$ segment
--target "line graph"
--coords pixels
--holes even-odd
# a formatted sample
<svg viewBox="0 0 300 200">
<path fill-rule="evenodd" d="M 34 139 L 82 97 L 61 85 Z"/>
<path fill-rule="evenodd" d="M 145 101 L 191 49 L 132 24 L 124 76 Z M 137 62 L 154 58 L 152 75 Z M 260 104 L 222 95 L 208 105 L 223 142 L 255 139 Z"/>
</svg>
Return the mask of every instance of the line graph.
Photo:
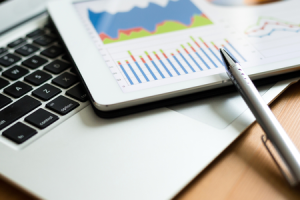
<svg viewBox="0 0 300 200">
<path fill-rule="evenodd" d="M 290 32 L 299 33 L 300 31 L 300 24 L 292 24 L 294 23 L 284 21 L 276 18 L 270 17 L 261 17 L 257 20 L 256 24 L 249 27 L 245 30 L 245 34 L 249 37 L 254 37 L 261 38 L 265 37 L 270 36 L 275 32 Z"/>
</svg>

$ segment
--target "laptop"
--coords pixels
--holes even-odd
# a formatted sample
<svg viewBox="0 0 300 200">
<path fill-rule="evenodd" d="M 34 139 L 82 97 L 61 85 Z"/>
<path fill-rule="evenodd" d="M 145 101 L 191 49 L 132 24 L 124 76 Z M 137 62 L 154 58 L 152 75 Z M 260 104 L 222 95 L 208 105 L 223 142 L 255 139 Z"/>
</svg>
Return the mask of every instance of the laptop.
<svg viewBox="0 0 300 200">
<path fill-rule="evenodd" d="M 233 93 L 167 108 L 162 108 L 110 120 L 101 119 L 95 115 L 71 63 L 62 41 L 50 22 L 46 9 L 47 0 L 9 0 L 0 3 L 0 66 L 1 70 L 0 85 L 0 175 L 38 198 L 49 199 L 171 199 L 177 194 L 252 123 L 255 119 L 238 95 Z M 260 91 L 266 102 L 271 102 L 292 83 L 299 79 L 295 78 L 260 87 Z"/>
</svg>

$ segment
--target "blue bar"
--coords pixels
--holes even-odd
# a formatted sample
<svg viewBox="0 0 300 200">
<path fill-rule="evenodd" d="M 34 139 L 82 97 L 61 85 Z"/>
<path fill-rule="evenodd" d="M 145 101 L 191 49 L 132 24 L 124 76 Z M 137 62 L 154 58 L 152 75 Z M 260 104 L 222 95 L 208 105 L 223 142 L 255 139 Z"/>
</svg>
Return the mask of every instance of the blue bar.
<svg viewBox="0 0 300 200">
<path fill-rule="evenodd" d="M 141 83 L 142 83 L 140 79 L 139 78 L 130 64 L 131 63 L 127 63 L 132 72 L 140 84 Z"/>
<path fill-rule="evenodd" d="M 147 63 L 144 63 L 146 67 L 149 71 L 155 80 L 157 80 L 157 78 L 150 68 Z"/>
<path fill-rule="evenodd" d="M 220 59 L 213 51 L 211 48 L 208 48 L 213 55 L 217 58 L 219 62 L 223 65 L 223 63 Z"/>
<path fill-rule="evenodd" d="M 149 81 L 149 80 L 146 75 L 142 69 L 139 65 L 137 61 L 135 61 L 135 63 L 143 75 L 147 81 L 148 83 Z"/>
<path fill-rule="evenodd" d="M 239 62 L 234 55 L 230 52 L 228 48 L 225 47 L 227 46 L 224 46 L 225 50 L 229 53 L 232 58 L 233 58 L 238 62 Z"/>
<path fill-rule="evenodd" d="M 122 65 L 120 64 L 119 64 L 123 72 L 129 81 L 132 86 L 133 84 L 133 83 L 129 76 Z"/>
<path fill-rule="evenodd" d="M 157 66 L 153 60 L 151 60 L 152 64 L 154 65 L 156 69 L 162 77 L 162 78 L 166 78 L 165 77 Z"/>
<path fill-rule="evenodd" d="M 170 58 L 166 58 L 169 63 L 178 75 L 180 75 L 180 73 L 178 71 L 169 59 Z"/>
<path fill-rule="evenodd" d="M 188 74 L 188 72 L 186 70 L 179 61 L 176 57 L 175 55 L 172 55 L 176 61 L 180 66 L 185 73 Z"/>
<path fill-rule="evenodd" d="M 215 63 L 208 55 L 202 48 L 200 48 L 201 50 L 205 55 L 213 64 L 217 69 L 218 67 Z"/>
<path fill-rule="evenodd" d="M 201 67 L 196 61 L 190 54 L 188 54 L 193 61 L 198 67 L 202 72 L 203 70 Z"/>
<path fill-rule="evenodd" d="M 174 77 L 173 76 L 165 65 L 162 61 L 163 60 L 159 60 L 161 64 L 162 64 L 164 68 L 168 73 L 170 76 L 170 77 Z"/>
<path fill-rule="evenodd" d="M 200 60 L 201 58 L 201 61 L 205 64 L 208 69 L 211 69 L 208 65 L 202 58 L 198 53 L 199 52 L 195 52 L 196 54 L 199 58 Z"/>
<path fill-rule="evenodd" d="M 195 72 L 194 68 L 193 68 L 183 55 L 179 52 L 178 52 L 184 61 L 186 62 L 193 72 Z"/>
<path fill-rule="evenodd" d="M 237 51 L 237 50 L 231 43 L 227 42 L 234 51 L 246 62 L 248 61 Z"/>
</svg>

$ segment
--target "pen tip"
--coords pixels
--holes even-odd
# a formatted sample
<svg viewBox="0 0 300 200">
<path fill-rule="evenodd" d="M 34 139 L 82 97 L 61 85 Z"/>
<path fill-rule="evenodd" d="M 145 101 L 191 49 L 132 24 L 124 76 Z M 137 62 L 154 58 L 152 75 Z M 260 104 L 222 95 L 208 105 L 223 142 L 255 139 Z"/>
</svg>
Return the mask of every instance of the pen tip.
<svg viewBox="0 0 300 200">
<path fill-rule="evenodd" d="M 225 49 L 221 48 L 220 47 L 220 52 L 224 65 L 226 68 L 230 66 L 231 65 L 236 65 L 234 64 L 239 62 L 235 60 Z"/>
</svg>

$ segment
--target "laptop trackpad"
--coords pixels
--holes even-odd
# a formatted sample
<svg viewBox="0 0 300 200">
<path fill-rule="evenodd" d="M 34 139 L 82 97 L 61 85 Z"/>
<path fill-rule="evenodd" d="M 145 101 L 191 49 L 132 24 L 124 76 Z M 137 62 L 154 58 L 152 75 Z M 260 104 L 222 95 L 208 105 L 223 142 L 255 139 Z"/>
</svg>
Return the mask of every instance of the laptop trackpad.
<svg viewBox="0 0 300 200">
<path fill-rule="evenodd" d="M 246 110 L 249 109 L 245 103 L 238 93 L 232 93 L 224 95 L 215 97 L 196 101 L 180 105 L 172 106 L 168 108 L 189 117 L 219 129 L 224 129 L 230 124 L 240 115 Z M 268 85 L 257 88 L 262 96 L 274 85 Z"/>
</svg>

